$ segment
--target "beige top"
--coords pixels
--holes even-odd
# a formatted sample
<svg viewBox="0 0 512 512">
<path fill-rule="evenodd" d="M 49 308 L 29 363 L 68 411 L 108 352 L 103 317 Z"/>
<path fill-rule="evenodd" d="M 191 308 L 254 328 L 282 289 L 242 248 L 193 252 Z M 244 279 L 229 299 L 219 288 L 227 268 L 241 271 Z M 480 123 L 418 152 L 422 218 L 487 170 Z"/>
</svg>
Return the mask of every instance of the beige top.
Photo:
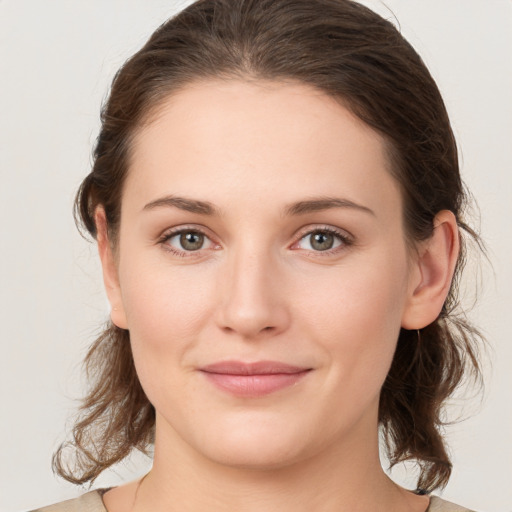
<svg viewBox="0 0 512 512">
<path fill-rule="evenodd" d="M 33 512 L 107 512 L 102 500 L 102 493 L 106 491 L 98 490 L 89 492 L 75 499 L 68 500 L 60 503 L 32 511 Z M 426 512 L 472 512 L 471 510 L 454 504 L 435 496 L 431 496 L 430 504 Z"/>
</svg>

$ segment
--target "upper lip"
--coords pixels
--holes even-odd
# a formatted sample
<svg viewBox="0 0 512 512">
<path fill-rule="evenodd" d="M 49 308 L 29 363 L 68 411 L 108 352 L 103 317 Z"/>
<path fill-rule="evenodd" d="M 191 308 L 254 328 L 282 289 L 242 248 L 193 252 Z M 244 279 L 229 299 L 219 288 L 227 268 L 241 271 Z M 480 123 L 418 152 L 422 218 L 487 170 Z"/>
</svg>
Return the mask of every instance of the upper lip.
<svg viewBox="0 0 512 512">
<path fill-rule="evenodd" d="M 278 374 L 291 374 L 303 372 L 312 369 L 307 367 L 300 367 L 276 361 L 261 361 L 248 363 L 229 360 L 231 361 L 223 361 L 207 365 L 200 368 L 200 370 L 209 373 L 237 375 L 255 375 Z"/>
</svg>

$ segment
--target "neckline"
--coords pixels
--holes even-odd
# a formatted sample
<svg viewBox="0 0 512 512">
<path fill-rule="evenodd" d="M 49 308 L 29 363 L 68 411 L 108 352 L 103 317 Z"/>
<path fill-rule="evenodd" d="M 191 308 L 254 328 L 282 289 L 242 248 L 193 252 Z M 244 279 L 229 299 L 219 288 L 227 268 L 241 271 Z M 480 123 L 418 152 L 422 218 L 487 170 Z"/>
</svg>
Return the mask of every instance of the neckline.
<svg viewBox="0 0 512 512">
<path fill-rule="evenodd" d="M 101 506 L 102 504 L 103 510 L 100 512 L 108 512 L 103 499 L 103 495 L 107 492 L 113 488 L 114 487 L 109 487 L 105 488 L 97 489 L 96 491 L 101 501 Z"/>
<path fill-rule="evenodd" d="M 97 493 L 100 499 L 103 510 L 100 512 L 109 512 L 105 505 L 103 498 L 104 494 L 115 487 L 109 487 L 107 488 L 101 488 L 93 491 Z M 414 491 L 410 491 L 417 495 L 427 495 L 429 499 L 427 507 L 424 512 L 430 512 L 432 503 L 433 496 L 429 493 L 421 489 L 417 489 Z"/>
</svg>

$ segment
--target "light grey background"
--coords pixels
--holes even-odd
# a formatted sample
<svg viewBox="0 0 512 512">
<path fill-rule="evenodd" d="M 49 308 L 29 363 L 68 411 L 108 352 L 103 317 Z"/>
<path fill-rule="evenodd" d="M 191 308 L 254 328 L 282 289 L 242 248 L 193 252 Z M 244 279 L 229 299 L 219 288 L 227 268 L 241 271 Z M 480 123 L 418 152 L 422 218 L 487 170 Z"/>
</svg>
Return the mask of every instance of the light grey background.
<svg viewBox="0 0 512 512">
<path fill-rule="evenodd" d="M 187 2 L 155 0 L 0 0 L 0 220 L 3 226 L 0 241 L 0 405 L 0 512 L 18 512 L 80 494 L 83 490 L 57 480 L 50 471 L 51 454 L 62 439 L 81 389 L 80 362 L 98 327 L 108 314 L 94 246 L 78 237 L 70 214 L 75 190 L 90 168 L 90 153 L 98 128 L 99 107 L 115 71 L 128 56 L 138 49 L 157 26 Z M 464 411 L 473 417 L 448 429 L 455 469 L 443 497 L 484 512 L 512 512 L 512 349 L 510 324 L 512 303 L 512 97 L 512 2 L 508 0 L 389 0 L 364 2 L 391 19 L 394 12 L 403 32 L 425 60 L 443 92 L 461 150 L 463 176 L 477 198 L 481 211 L 481 230 L 489 246 L 494 272 L 484 265 L 479 300 L 469 316 L 483 328 L 491 343 L 492 371 L 487 367 L 486 397 L 482 406 L 475 400 Z M 147 469 L 147 460 L 120 468 L 101 478 L 97 485 L 115 484 L 121 477 L 131 478 Z M 470 291 L 479 274 L 472 269 L 468 281 Z M 454 403 L 452 413 L 459 414 L 459 403 Z M 407 483 L 399 469 L 395 477 Z"/>
</svg>

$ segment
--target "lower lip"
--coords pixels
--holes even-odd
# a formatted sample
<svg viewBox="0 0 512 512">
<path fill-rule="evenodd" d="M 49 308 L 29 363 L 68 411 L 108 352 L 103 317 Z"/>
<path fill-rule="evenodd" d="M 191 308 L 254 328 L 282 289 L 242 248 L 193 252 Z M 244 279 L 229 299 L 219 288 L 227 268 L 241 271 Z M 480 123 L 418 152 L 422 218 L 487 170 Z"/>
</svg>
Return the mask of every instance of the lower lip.
<svg viewBox="0 0 512 512">
<path fill-rule="evenodd" d="M 243 397 L 253 397 L 264 396 L 269 394 L 291 386 L 297 383 L 308 374 L 310 370 L 306 370 L 301 372 L 293 373 L 246 375 L 238 375 L 217 373 L 203 372 L 207 379 L 211 382 L 218 388 L 233 395 Z"/>
</svg>

